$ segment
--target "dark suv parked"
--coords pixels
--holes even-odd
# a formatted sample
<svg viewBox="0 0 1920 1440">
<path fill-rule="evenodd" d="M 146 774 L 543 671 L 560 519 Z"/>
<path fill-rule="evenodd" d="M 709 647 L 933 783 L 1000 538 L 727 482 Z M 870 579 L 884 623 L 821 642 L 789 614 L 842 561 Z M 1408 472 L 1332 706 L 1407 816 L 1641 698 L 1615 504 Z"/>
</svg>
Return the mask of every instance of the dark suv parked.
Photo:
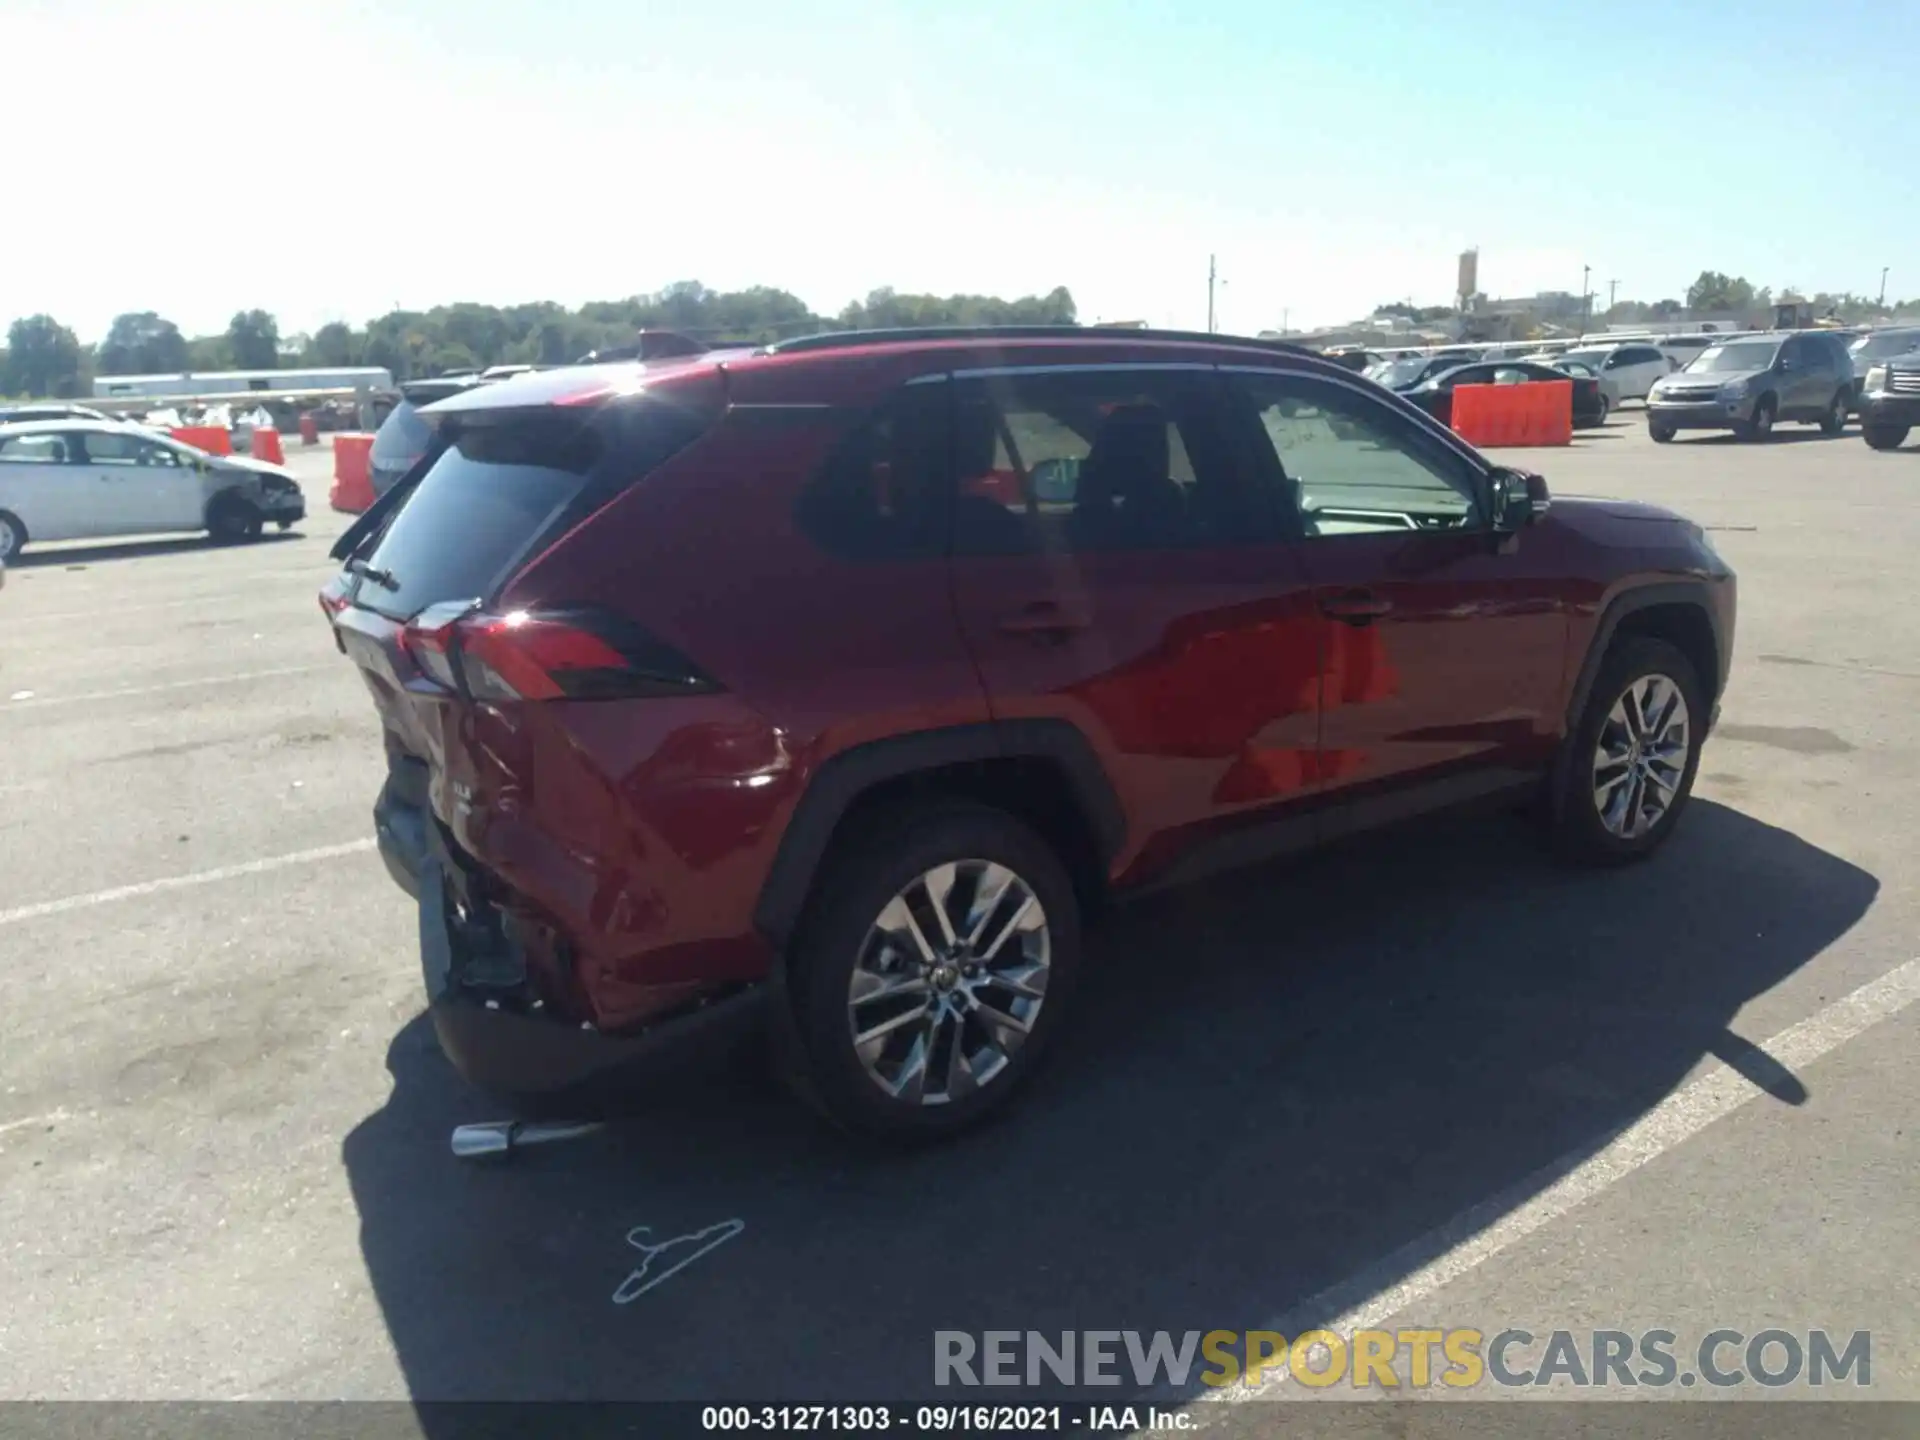
<svg viewBox="0 0 1920 1440">
<path fill-rule="evenodd" d="M 795 1088 L 843 1125 L 898 1136 L 954 1130 L 1008 1100 L 1050 1044 L 1083 976 L 1083 919 L 1108 897 L 1305 849 L 1444 805 L 1531 797 L 1566 854 L 1602 864 L 1642 858 L 1673 833 L 1729 671 L 1736 582 L 1697 525 L 1646 504 L 1550 498 L 1541 479 L 1495 465 L 1409 403 L 1306 350 L 1216 336 L 1042 329 L 829 335 L 748 351 L 540 373 L 466 390 L 426 410 L 434 453 L 342 536 L 322 605 L 382 714 L 389 775 L 374 812 L 385 863 L 418 902 L 425 983 L 443 1049 L 472 1081 L 510 1097 L 548 1097 L 763 1023 Z"/>
</svg>

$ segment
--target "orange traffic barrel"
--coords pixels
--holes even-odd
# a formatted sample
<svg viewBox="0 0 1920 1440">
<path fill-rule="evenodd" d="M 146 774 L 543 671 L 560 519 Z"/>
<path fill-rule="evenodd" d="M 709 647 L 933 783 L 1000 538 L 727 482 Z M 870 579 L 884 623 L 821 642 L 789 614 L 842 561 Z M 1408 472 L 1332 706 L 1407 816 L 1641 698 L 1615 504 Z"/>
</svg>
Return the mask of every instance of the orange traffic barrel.
<svg viewBox="0 0 1920 1440">
<path fill-rule="evenodd" d="M 363 512 L 371 506 L 375 498 L 372 488 L 370 470 L 370 453 L 373 437 L 365 434 L 337 434 L 334 439 L 335 472 L 329 499 L 331 507 L 336 510 L 356 514 Z"/>
</svg>

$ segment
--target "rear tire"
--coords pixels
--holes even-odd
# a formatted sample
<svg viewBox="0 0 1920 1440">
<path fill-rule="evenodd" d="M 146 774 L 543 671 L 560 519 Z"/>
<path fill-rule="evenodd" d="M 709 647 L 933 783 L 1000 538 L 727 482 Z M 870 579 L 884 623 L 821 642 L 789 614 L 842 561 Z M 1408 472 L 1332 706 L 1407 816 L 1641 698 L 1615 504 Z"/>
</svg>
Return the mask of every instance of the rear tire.
<svg viewBox="0 0 1920 1440">
<path fill-rule="evenodd" d="M 1604 427 L 1607 423 L 1611 413 L 1611 402 L 1605 394 L 1601 393 L 1598 398 L 1599 410 L 1598 416 L 1594 423 L 1596 427 Z"/>
<path fill-rule="evenodd" d="M 916 803 L 878 816 L 837 847 L 790 952 L 786 1001 L 792 1026 L 776 1026 L 776 1059 L 795 1092 L 834 1123 L 863 1136 L 909 1142 L 940 1139 L 986 1119 L 1013 1100 L 1043 1057 L 1071 998 L 1080 962 L 1081 936 L 1077 898 L 1068 872 L 1047 842 L 1013 816 L 970 801 Z M 938 898 L 957 939 L 949 944 L 931 904 Z M 859 1046 L 854 1035 L 890 1024 L 884 1035 Z M 1001 904 L 981 904 L 1001 886 Z"/>
<path fill-rule="evenodd" d="M 208 530 L 213 540 L 220 544 L 234 544 L 258 539 L 263 531 L 264 519 L 258 510 L 246 501 L 238 499 L 228 499 L 215 502 L 208 515 Z"/>
<path fill-rule="evenodd" d="M 1848 416 L 1848 400 L 1846 390 L 1837 391 L 1827 410 L 1819 423 L 1822 433 L 1830 437 L 1837 437 L 1843 434 Z"/>
<path fill-rule="evenodd" d="M 0 511 L 0 563 L 12 561 L 21 553 L 28 541 L 28 536 L 23 523 L 9 512 Z"/>
<path fill-rule="evenodd" d="M 1679 648 L 1655 638 L 1632 637 L 1616 642 L 1602 664 L 1581 717 L 1565 743 L 1552 782 L 1551 826 L 1554 849 L 1564 860 L 1587 865 L 1618 865 L 1646 857 L 1671 835 L 1689 799 L 1709 718 L 1709 705 L 1696 670 Z"/>
<path fill-rule="evenodd" d="M 1899 448 L 1908 437 L 1911 427 L 1902 425 L 1869 425 L 1863 427 L 1863 437 L 1867 445 L 1877 450 L 1890 451 Z"/>
<path fill-rule="evenodd" d="M 1657 443 L 1667 443 L 1672 441 L 1677 433 L 1676 428 L 1670 423 L 1650 418 L 1648 426 L 1648 432 L 1652 440 Z"/>
</svg>

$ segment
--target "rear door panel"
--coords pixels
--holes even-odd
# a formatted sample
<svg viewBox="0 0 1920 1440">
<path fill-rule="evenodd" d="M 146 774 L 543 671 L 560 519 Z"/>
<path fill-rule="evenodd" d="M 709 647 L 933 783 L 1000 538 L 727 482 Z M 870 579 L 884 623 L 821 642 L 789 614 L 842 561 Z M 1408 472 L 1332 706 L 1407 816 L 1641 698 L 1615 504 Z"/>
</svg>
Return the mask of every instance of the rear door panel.
<svg viewBox="0 0 1920 1440">
<path fill-rule="evenodd" d="M 997 720 L 1061 719 L 1089 737 L 1119 795 L 1131 826 L 1115 872 L 1144 877 L 1193 842 L 1302 803 L 1318 788 L 1316 720 L 1320 627 L 1298 559 L 1284 539 L 1262 531 L 1217 422 L 1218 377 L 1197 366 L 1014 373 L 955 381 L 959 500 L 952 571 L 955 606 Z M 1010 469 L 1035 498 L 1008 506 L 969 483 L 974 477 Z M 1030 479 L 1044 462 L 1067 462 L 1075 478 L 1055 469 L 1043 488 Z"/>
</svg>

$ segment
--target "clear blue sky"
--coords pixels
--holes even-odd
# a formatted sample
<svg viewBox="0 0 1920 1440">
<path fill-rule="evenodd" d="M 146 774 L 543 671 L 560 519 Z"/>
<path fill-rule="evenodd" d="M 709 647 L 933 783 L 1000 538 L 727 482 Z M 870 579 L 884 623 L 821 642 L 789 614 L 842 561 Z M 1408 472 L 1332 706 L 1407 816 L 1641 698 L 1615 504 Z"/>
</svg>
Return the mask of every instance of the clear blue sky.
<svg viewBox="0 0 1920 1440">
<path fill-rule="evenodd" d="M 0 0 L 14 143 L 45 151 L 49 189 L 40 199 L 16 159 L 0 257 L 0 320 L 45 309 L 94 340 L 120 310 L 156 308 L 192 333 L 216 330 L 244 306 L 276 311 L 286 332 L 444 301 L 612 298 L 695 277 L 716 288 L 775 284 L 830 312 L 871 287 L 1015 294 L 1067 284 L 1087 317 L 1202 324 L 1208 253 L 1219 254 L 1223 327 L 1341 322 L 1393 297 L 1445 303 L 1460 248 L 1481 247 L 1481 287 L 1494 295 L 1580 289 L 1582 264 L 1628 299 L 1678 295 L 1703 267 L 1745 275 L 1757 285 L 1875 292 L 1888 265 L 1890 295 L 1920 294 L 1920 164 L 1899 115 L 1913 116 L 1915 2 L 1384 0 L 1358 4 L 1099 0 L 723 0 L 711 5 L 623 0 L 352 0 L 315 4 L 221 0 Z M 289 183 L 247 176 L 253 164 L 276 164 Z"/>
</svg>

